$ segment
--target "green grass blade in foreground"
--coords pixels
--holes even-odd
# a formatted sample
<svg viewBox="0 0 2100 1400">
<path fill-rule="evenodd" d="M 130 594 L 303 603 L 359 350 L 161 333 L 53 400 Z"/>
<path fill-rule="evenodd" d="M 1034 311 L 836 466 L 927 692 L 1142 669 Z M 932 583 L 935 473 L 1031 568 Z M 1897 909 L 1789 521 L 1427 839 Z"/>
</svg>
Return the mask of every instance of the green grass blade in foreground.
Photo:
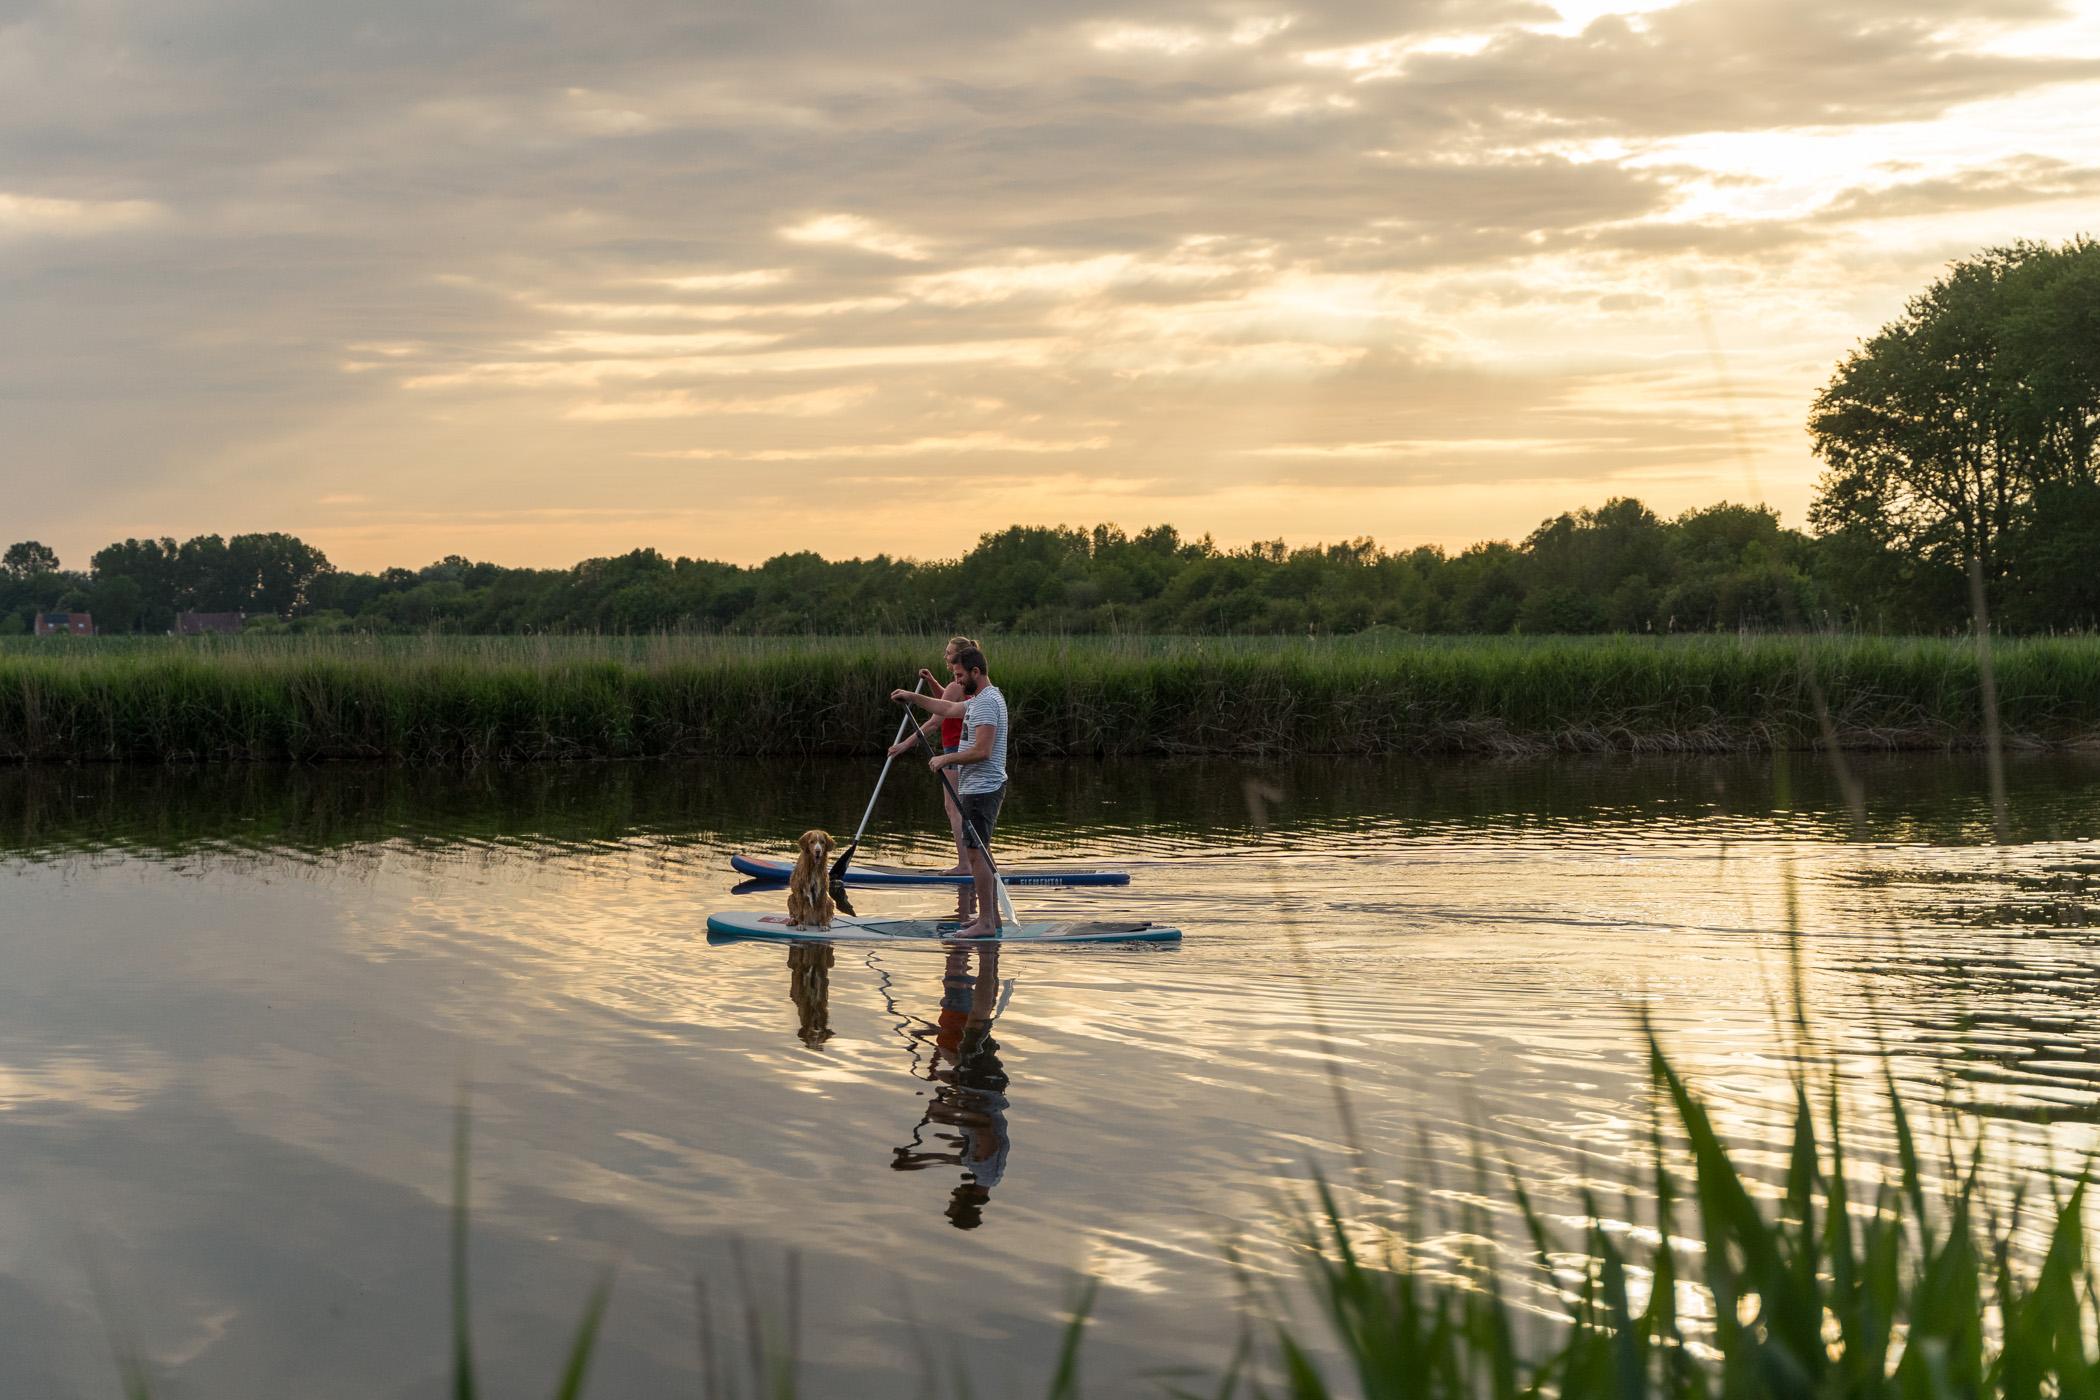
<svg viewBox="0 0 2100 1400">
<path fill-rule="evenodd" d="M 1895 1177 L 1874 1184 L 1870 1210 L 1857 1207 L 1834 1065 L 1821 1130 L 1806 1082 L 1797 1083 L 1783 1181 L 1769 1217 L 1757 1202 L 1768 1191 L 1738 1168 L 1702 1103 L 1650 1033 L 1651 1074 L 1691 1163 L 1711 1330 L 1688 1340 L 1678 1313 L 1674 1202 L 1680 1198 L 1660 1117 L 1651 1130 L 1658 1240 L 1638 1259 L 1585 1195 L 1587 1271 L 1571 1308 L 1520 1343 L 1492 1262 L 1477 1280 L 1426 1275 L 1413 1267 L 1421 1250 L 1396 1251 L 1378 1266 L 1351 1244 L 1352 1226 L 1324 1185 L 1300 1222 L 1307 1272 L 1334 1347 L 1353 1365 L 1366 1400 L 1506 1400 L 1549 1393 L 1561 1400 L 1848 1397 L 2100 1400 L 2100 1314 L 2085 1223 L 2086 1180 L 2056 1202 L 2047 1251 L 2032 1271 L 2019 1266 L 2013 1219 L 1981 1221 L 1976 1205 L 1982 1158 L 1930 1196 L 1892 1073 L 1882 1075 L 1898 1144 Z M 1305 1400 L 1332 1394 L 1311 1338 L 1275 1322 L 1270 1359 L 1287 1395 Z M 1555 1245 L 1522 1180 L 1510 1179 L 1507 1189 L 1531 1234 L 1538 1283 L 1558 1293 Z M 1636 1312 L 1630 1287 L 1638 1265 L 1647 1269 L 1651 1296 Z"/>
<path fill-rule="evenodd" d="M 469 1224 L 469 1110 L 463 1093 L 455 1114 L 453 1177 L 453 1204 L 451 1216 L 451 1278 L 455 1400 L 473 1400 L 477 1393 L 473 1369 L 467 1264 Z"/>
<path fill-rule="evenodd" d="M 1048 1393 L 1048 1400 L 1079 1400 L 1079 1359 L 1084 1333 L 1099 1287 L 1098 1279 L 1088 1278 L 1074 1301 L 1071 1316 L 1062 1338 L 1056 1367 Z"/>
<path fill-rule="evenodd" d="M 583 1393 L 584 1382 L 599 1331 L 612 1292 L 614 1273 L 609 1267 L 601 1277 L 587 1302 L 584 1315 L 578 1327 L 560 1383 L 555 1392 L 555 1400 L 579 1400 Z"/>
<path fill-rule="evenodd" d="M 474 1400 L 479 1393 L 475 1376 L 470 1321 L 471 1314 L 468 1269 L 470 1159 L 470 1114 L 463 1094 L 456 1109 L 453 1160 L 453 1202 L 450 1215 L 451 1287 L 455 1400 Z M 554 1392 L 555 1400 L 580 1400 L 599 1332 L 613 1289 L 614 1271 L 607 1268 L 589 1296 Z"/>
<path fill-rule="evenodd" d="M 149 1369 L 145 1358 L 137 1344 L 118 1320 L 112 1288 L 97 1257 L 91 1248 L 84 1248 L 84 1263 L 91 1290 L 119 1376 L 119 1382 L 125 1400 L 150 1400 L 153 1394 Z"/>
</svg>

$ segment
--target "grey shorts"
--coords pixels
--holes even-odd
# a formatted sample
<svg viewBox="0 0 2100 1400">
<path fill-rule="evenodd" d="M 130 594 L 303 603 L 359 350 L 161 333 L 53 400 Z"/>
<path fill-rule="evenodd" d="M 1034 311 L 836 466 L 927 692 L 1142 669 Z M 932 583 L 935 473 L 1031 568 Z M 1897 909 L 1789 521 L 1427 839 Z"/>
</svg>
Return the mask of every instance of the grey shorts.
<svg viewBox="0 0 2100 1400">
<path fill-rule="evenodd" d="M 959 794 L 958 803 L 960 813 L 970 829 L 976 833 L 977 840 L 986 850 L 990 850 L 999 814 L 1007 789 L 1003 785 L 992 792 Z"/>
<path fill-rule="evenodd" d="M 953 754 L 959 752 L 961 748 L 960 744 L 943 746 L 940 751 L 944 754 Z"/>
</svg>

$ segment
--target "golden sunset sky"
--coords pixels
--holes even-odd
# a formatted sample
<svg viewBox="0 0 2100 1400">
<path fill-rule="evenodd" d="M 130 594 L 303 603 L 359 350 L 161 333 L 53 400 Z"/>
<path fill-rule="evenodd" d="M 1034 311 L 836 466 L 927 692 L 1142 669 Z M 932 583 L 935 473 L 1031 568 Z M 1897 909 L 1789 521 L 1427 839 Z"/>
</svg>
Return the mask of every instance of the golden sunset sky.
<svg viewBox="0 0 2100 1400">
<path fill-rule="evenodd" d="M 1762 498 L 1800 526 L 1816 475 L 1802 420 L 1837 359 L 1954 259 L 1995 243 L 2100 232 L 2100 9 L 2027 0 L 1739 0 L 1416 3 L 670 3 L 29 0 L 0 21 L 0 537 L 52 543 L 71 567 L 121 536 L 288 529 L 348 566 L 420 565 L 446 553 L 543 566 L 639 547 L 748 562 L 788 549 L 948 557 L 1007 523 L 1167 523 L 1229 543 L 1373 536 L 1389 547 L 1521 537 L 1550 513 L 1631 493 L 1664 510 Z"/>
</svg>

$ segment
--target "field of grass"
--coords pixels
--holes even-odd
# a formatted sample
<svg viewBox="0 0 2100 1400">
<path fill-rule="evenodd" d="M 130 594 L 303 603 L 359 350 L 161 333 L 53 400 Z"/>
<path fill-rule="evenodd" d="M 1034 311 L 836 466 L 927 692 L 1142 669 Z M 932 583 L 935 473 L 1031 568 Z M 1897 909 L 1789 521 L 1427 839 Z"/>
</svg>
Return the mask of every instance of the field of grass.
<svg viewBox="0 0 2100 1400">
<path fill-rule="evenodd" d="M 1987 724 L 1976 648 L 1965 638 L 1790 637 L 1372 638 L 998 638 L 989 648 L 1023 755 L 1717 752 L 1819 747 L 1933 748 L 1977 745 Z M 0 760 L 177 762 L 227 759 L 428 763 L 701 756 L 867 753 L 889 737 L 898 712 L 885 696 L 938 656 L 937 638 L 679 638 L 312 638 L 16 640 L 0 645 Z M 1999 726 L 2010 744 L 2061 745 L 2100 740 L 2100 638 L 2001 640 L 1993 650 Z"/>
</svg>

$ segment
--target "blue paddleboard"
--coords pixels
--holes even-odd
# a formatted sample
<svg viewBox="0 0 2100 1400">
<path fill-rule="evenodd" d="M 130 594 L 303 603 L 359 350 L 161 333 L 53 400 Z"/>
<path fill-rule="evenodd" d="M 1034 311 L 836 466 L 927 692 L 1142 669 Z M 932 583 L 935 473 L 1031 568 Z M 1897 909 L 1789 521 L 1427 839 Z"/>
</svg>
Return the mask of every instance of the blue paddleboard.
<svg viewBox="0 0 2100 1400">
<path fill-rule="evenodd" d="M 1179 941 L 1182 930 L 1141 921 L 1086 920 L 1032 921 L 1007 925 L 997 938 L 956 938 L 962 925 L 955 920 L 869 918 L 837 914 L 829 929 L 793 927 L 785 913 L 712 913 L 706 921 L 710 942 L 750 939 L 870 943 L 1063 944 Z"/>
<path fill-rule="evenodd" d="M 1127 886 L 1130 876 L 1126 871 L 1080 867 L 1036 866 L 1000 866 L 1000 874 L 1007 886 Z M 848 885 L 934 885 L 961 886 L 971 882 L 968 875 L 954 875 L 931 869 L 867 863 L 856 860 L 848 864 L 844 883 Z M 789 881 L 794 860 L 738 853 L 729 857 L 733 869 L 752 878 L 780 883 Z"/>
</svg>

